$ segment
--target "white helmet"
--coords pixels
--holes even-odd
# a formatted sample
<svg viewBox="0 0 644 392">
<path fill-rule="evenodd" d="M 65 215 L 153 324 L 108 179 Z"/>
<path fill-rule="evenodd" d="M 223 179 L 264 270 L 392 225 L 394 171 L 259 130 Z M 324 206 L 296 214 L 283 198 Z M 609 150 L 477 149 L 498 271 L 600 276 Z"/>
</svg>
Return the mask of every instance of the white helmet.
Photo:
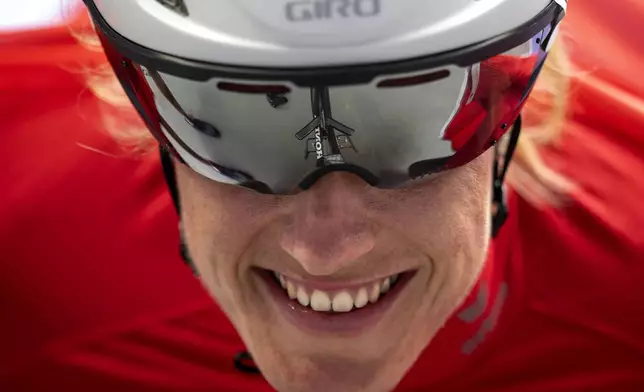
<svg viewBox="0 0 644 392">
<path fill-rule="evenodd" d="M 251 187 L 266 192 L 282 193 L 309 186 L 327 172 L 341 170 L 356 173 L 374 186 L 395 187 L 431 174 L 467 163 L 489 149 L 514 124 L 544 62 L 557 27 L 565 13 L 567 0 L 127 0 L 85 0 L 111 63 L 130 98 L 156 138 L 192 169 L 214 180 Z"/>
</svg>

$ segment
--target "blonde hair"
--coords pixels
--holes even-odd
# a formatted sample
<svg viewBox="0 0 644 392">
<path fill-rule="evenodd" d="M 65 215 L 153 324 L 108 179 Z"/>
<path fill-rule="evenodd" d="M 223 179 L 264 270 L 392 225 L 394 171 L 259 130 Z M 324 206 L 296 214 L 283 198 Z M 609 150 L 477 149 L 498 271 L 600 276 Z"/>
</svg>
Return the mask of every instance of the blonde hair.
<svg viewBox="0 0 644 392">
<path fill-rule="evenodd" d="M 94 61 L 89 64 L 78 64 L 77 68 L 69 70 L 83 76 L 87 88 L 98 100 L 101 106 L 100 111 L 104 131 L 117 141 L 120 146 L 129 152 L 144 153 L 154 150 L 156 142 L 145 126 L 144 122 L 139 116 L 115 75 L 112 68 L 104 54 L 101 42 L 96 33 L 92 22 L 84 8 L 79 11 L 76 7 L 77 17 L 68 19 L 75 21 L 70 23 L 68 31 L 75 38 L 80 50 L 88 51 L 100 56 L 98 61 Z"/>
<path fill-rule="evenodd" d="M 521 137 L 517 151 L 519 155 L 528 150 L 533 150 L 540 146 L 555 144 L 559 140 L 567 115 L 568 97 L 570 90 L 570 62 L 560 36 L 554 44 L 533 92 L 527 103 L 523 113 L 525 120 L 526 128 Z M 106 58 L 102 63 L 83 67 L 81 71 L 85 74 L 87 87 L 102 103 L 102 114 L 105 130 L 125 147 L 139 151 L 146 151 L 155 146 L 155 142 L 139 117 L 115 76 L 108 62 Z M 84 19 L 69 30 L 84 50 L 103 53 L 101 44 L 87 15 L 83 12 Z"/>
<path fill-rule="evenodd" d="M 525 119 L 526 128 L 521 137 L 521 143 L 533 143 L 537 145 L 543 145 L 554 144 L 558 141 L 567 119 L 569 101 L 571 93 L 572 67 L 564 42 L 564 37 L 560 35 L 555 42 L 533 91 L 527 102 L 523 112 Z"/>
</svg>

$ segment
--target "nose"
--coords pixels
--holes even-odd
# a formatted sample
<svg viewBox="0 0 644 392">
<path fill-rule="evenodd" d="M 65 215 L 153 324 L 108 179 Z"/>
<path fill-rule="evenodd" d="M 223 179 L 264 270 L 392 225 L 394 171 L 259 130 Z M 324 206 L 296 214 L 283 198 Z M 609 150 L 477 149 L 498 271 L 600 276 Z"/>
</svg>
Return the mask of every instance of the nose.
<svg viewBox="0 0 644 392">
<path fill-rule="evenodd" d="M 364 197 L 371 187 L 359 177 L 348 173 L 336 172 L 328 174 L 315 183 L 315 185 L 305 192 L 298 194 L 295 198 L 289 222 L 281 235 L 280 244 L 283 249 L 299 262 L 306 272 L 314 276 L 329 276 L 342 269 L 372 250 L 375 245 L 374 225 L 369 221 Z"/>
</svg>

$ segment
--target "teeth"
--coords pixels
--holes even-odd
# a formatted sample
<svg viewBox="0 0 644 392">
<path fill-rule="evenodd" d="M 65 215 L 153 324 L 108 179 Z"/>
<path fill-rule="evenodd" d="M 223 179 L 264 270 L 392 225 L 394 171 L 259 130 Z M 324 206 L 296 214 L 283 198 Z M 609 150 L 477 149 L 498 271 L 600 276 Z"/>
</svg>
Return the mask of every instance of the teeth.
<svg viewBox="0 0 644 392">
<path fill-rule="evenodd" d="M 279 280 L 282 287 L 282 288 L 286 289 L 287 287 L 286 281 L 284 277 L 281 275 L 279 275 Z"/>
<path fill-rule="evenodd" d="M 367 305 L 368 301 L 369 303 L 368 294 L 366 288 L 361 288 L 358 292 L 355 299 L 354 304 L 357 309 L 362 308 Z"/>
<path fill-rule="evenodd" d="M 336 295 L 333 299 L 332 308 L 334 312 L 347 312 L 351 311 L 354 305 L 354 300 L 348 292 L 344 291 Z"/>
<path fill-rule="evenodd" d="M 380 293 L 380 285 L 379 283 L 375 283 L 371 288 L 369 296 L 369 300 L 371 303 L 375 303 L 379 299 Z"/>
<path fill-rule="evenodd" d="M 299 287 L 298 291 L 297 292 L 297 299 L 299 303 L 303 306 L 309 306 L 310 302 L 309 296 L 306 292 L 303 287 Z"/>
<path fill-rule="evenodd" d="M 398 280 L 399 275 L 389 277 L 365 287 L 360 288 L 356 290 L 343 290 L 338 292 L 330 293 L 320 290 L 315 290 L 309 295 L 310 291 L 303 286 L 289 281 L 286 277 L 278 273 L 274 273 L 275 278 L 287 293 L 290 299 L 295 300 L 301 305 L 305 307 L 309 307 L 315 311 L 322 312 L 329 312 L 344 313 L 363 308 L 370 303 L 375 303 L 379 300 L 381 296 L 385 295 Z"/>
<path fill-rule="evenodd" d="M 390 278 L 386 278 L 383 282 L 380 289 L 380 293 L 383 294 L 387 293 L 389 291 L 391 283 L 391 279 Z"/>
<path fill-rule="evenodd" d="M 283 289 L 287 289 L 287 284 L 285 278 L 280 274 L 276 272 L 273 272 L 274 277 L 279 281 Z"/>
<path fill-rule="evenodd" d="M 313 310 L 321 312 L 325 312 L 331 310 L 331 302 L 328 294 L 322 291 L 315 290 L 311 297 L 311 301 L 310 305 Z"/>
<path fill-rule="evenodd" d="M 297 297 L 297 292 L 295 286 L 291 282 L 287 282 L 287 289 L 288 295 L 290 299 L 296 299 Z"/>
</svg>

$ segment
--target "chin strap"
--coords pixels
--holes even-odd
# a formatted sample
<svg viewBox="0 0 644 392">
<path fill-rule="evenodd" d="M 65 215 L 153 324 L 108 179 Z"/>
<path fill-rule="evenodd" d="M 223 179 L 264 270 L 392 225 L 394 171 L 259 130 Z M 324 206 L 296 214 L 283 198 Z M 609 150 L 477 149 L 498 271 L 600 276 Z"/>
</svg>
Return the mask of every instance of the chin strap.
<svg viewBox="0 0 644 392">
<path fill-rule="evenodd" d="M 195 275 L 197 274 L 195 267 L 188 252 L 184 238 L 181 222 L 181 212 L 174 163 L 170 153 L 167 149 L 162 146 L 160 148 L 160 159 L 163 171 L 169 191 L 179 219 L 180 247 L 180 254 L 185 263 L 189 266 Z"/>
<path fill-rule="evenodd" d="M 495 149 L 495 156 L 493 168 L 493 209 L 495 209 L 492 219 L 492 237 L 496 237 L 507 219 L 509 214 L 506 196 L 504 181 L 518 142 L 522 126 L 522 117 L 519 115 L 511 131 L 510 138 L 504 155 L 503 153 L 503 164 L 501 169 L 499 163 L 499 155 L 501 155 L 497 146 Z"/>
</svg>

